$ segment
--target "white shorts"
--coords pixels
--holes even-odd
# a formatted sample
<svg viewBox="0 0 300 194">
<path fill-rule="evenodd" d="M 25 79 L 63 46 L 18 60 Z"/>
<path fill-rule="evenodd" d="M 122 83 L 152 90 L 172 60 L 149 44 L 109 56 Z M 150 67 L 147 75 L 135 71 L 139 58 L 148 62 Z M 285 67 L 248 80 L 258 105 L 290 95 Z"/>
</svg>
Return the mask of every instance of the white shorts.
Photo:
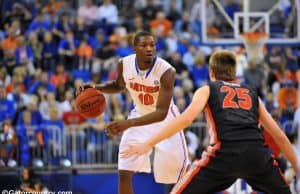
<svg viewBox="0 0 300 194">
<path fill-rule="evenodd" d="M 186 143 L 183 132 L 182 131 L 161 142 L 155 146 L 154 161 L 153 160 L 154 175 L 156 182 L 168 184 L 176 183 L 181 176 L 185 173 L 189 164 L 188 154 L 187 150 Z M 163 121 L 147 125 L 135 127 L 130 128 L 125 131 L 122 137 L 119 148 L 119 154 L 124 150 L 130 145 L 137 143 L 142 143 L 157 133 L 169 122 L 173 120 L 175 116 L 179 114 L 176 107 L 176 113 L 170 110 L 167 116 Z M 118 162 L 118 169 L 136 172 L 145 172 L 150 173 L 151 171 L 150 157 L 152 150 L 150 152 L 144 155 L 137 156 L 133 156 L 128 158 L 124 158 L 119 155 Z M 129 118 L 135 118 L 141 116 L 133 109 L 130 114 Z"/>
</svg>

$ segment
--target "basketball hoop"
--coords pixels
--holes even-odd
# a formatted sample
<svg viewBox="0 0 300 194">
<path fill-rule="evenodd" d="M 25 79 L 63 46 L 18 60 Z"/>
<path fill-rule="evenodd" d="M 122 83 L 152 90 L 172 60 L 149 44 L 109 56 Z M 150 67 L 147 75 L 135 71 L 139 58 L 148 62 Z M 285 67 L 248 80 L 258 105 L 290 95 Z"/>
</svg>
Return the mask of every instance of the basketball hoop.
<svg viewBox="0 0 300 194">
<path fill-rule="evenodd" d="M 241 37 L 245 46 L 248 57 L 248 61 L 254 61 L 257 63 L 261 63 L 264 57 L 263 48 L 264 45 L 268 38 L 268 34 L 264 32 L 246 32 L 248 33 L 243 33 L 242 32 Z"/>
</svg>

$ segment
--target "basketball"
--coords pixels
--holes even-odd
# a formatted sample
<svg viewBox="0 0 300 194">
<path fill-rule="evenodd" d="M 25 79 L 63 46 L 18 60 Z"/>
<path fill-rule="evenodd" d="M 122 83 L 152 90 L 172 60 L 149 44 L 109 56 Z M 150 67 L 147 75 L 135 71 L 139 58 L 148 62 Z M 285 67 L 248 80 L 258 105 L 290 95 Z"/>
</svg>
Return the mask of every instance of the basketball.
<svg viewBox="0 0 300 194">
<path fill-rule="evenodd" d="M 95 118 L 99 116 L 104 112 L 106 105 L 105 98 L 103 94 L 100 91 L 93 88 L 90 88 L 86 89 L 80 93 L 78 95 L 76 98 L 75 105 L 78 112 L 85 118 Z"/>
</svg>

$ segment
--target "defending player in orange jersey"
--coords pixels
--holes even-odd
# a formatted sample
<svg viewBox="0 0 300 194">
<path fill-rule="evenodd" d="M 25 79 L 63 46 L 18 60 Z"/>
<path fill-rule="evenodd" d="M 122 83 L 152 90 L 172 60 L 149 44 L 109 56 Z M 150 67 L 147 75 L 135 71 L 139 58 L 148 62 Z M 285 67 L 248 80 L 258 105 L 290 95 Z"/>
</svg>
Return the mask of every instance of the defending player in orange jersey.
<svg viewBox="0 0 300 194">
<path fill-rule="evenodd" d="M 200 112 L 204 111 L 206 114 L 207 122 L 210 127 L 210 144 L 200 159 L 195 161 L 189 170 L 179 181 L 172 190 L 171 194 L 211 194 L 225 189 L 235 182 L 237 178 L 243 178 L 255 190 L 275 194 L 291 194 L 289 187 L 281 173 L 277 163 L 271 156 L 268 150 L 264 145 L 263 141 L 262 132 L 258 125 L 259 121 L 273 138 L 286 158 L 290 161 L 295 171 L 299 173 L 299 167 L 296 155 L 288 139 L 267 111 L 262 102 L 258 97 L 256 90 L 248 86 L 239 84 L 234 82 L 236 63 L 235 55 L 228 51 L 222 50 L 214 53 L 210 59 L 210 76 L 211 82 L 207 85 L 200 88 L 195 92 L 192 102 L 184 112 L 157 134 L 150 138 L 145 143 L 131 146 L 121 154 L 124 157 L 132 156 L 146 153 L 155 145 L 164 139 L 170 137 L 177 132 L 189 126 Z"/>
</svg>

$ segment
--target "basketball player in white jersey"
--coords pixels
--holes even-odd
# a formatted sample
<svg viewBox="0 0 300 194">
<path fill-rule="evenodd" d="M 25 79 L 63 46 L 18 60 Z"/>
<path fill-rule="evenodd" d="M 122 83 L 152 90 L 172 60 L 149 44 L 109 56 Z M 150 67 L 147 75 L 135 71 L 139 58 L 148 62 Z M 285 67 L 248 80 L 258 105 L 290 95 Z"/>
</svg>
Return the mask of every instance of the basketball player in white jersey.
<svg viewBox="0 0 300 194">
<path fill-rule="evenodd" d="M 142 143 L 155 134 L 159 133 L 160 129 L 173 120 L 179 113 L 172 99 L 175 76 L 176 72 L 170 64 L 161 58 L 155 56 L 156 48 L 156 44 L 155 37 L 148 32 L 138 32 L 134 39 L 134 46 L 135 54 L 122 58 L 118 65 L 118 75 L 116 80 L 108 83 L 94 85 L 88 84 L 79 88 L 79 92 L 89 87 L 93 87 L 104 93 L 118 93 L 127 89 L 132 97 L 135 107 L 131 112 L 127 120 L 110 122 L 107 126 L 107 133 L 112 136 L 123 133 L 119 149 L 119 153 L 124 151 L 130 145 L 137 143 Z M 183 133 L 180 132 L 162 142 L 155 147 L 154 164 L 154 175 L 156 182 L 168 184 L 176 183 L 180 177 L 186 170 L 188 162 L 185 139 Z M 118 165 L 119 175 L 119 194 L 133 194 L 132 181 L 132 177 L 135 172 L 145 172 L 149 173 L 151 171 L 150 158 L 151 151 L 143 155 L 126 158 L 119 155 Z"/>
</svg>

